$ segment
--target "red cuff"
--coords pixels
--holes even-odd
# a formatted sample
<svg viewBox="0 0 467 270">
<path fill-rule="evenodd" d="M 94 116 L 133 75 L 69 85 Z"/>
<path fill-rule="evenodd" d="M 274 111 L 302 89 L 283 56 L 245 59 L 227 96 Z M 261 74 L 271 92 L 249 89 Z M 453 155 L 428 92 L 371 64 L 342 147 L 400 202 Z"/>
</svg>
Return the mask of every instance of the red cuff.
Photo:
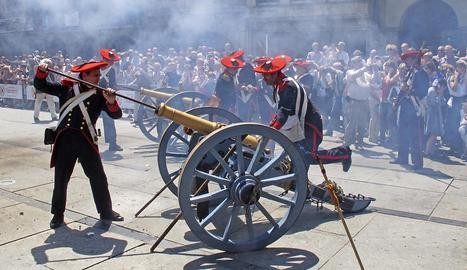
<svg viewBox="0 0 467 270">
<path fill-rule="evenodd" d="M 111 104 L 107 103 L 107 107 L 109 112 L 113 113 L 118 111 L 120 108 L 117 101 L 116 100 L 114 104 Z"/>
<path fill-rule="evenodd" d="M 74 83 L 77 83 L 77 81 L 67 78 L 63 78 L 65 79 L 62 79 L 61 83 L 63 86 L 72 87 L 73 87 Z"/>
<path fill-rule="evenodd" d="M 36 73 L 35 77 L 39 79 L 44 79 L 48 76 L 48 72 L 41 71 L 38 67 L 36 70 Z"/>
<path fill-rule="evenodd" d="M 282 124 L 278 121 L 274 121 L 269 125 L 275 129 L 280 130 L 282 126 Z"/>
</svg>

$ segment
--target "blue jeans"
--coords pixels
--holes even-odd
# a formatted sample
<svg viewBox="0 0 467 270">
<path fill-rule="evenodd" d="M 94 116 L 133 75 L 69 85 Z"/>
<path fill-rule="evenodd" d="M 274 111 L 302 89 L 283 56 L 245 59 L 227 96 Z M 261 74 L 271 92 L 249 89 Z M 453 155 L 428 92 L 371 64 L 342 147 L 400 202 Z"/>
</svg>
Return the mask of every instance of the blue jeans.
<svg viewBox="0 0 467 270">
<path fill-rule="evenodd" d="M 106 112 L 102 112 L 101 115 L 103 121 L 104 133 L 104 138 L 106 143 L 112 144 L 116 144 L 116 131 L 114 119 L 111 118 Z"/>
</svg>

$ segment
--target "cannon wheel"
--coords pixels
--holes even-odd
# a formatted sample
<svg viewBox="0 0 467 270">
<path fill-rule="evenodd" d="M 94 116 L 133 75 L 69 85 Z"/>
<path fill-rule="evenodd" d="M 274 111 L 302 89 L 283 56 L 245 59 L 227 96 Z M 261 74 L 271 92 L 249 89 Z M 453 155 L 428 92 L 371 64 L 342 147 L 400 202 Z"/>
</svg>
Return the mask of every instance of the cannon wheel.
<svg viewBox="0 0 467 270">
<path fill-rule="evenodd" d="M 145 106 L 139 106 L 138 113 L 138 125 L 144 136 L 151 140 L 155 142 L 159 142 L 163 133 L 169 122 L 167 119 L 158 117 L 153 110 Z M 168 105 L 176 109 L 184 111 L 196 107 L 201 106 L 206 103 L 208 97 L 198 92 L 181 92 L 165 100 L 161 100 L 147 96 L 142 99 L 142 102 L 155 106 L 157 106 L 161 103 L 164 102 Z M 186 103 L 183 102 L 183 98 L 191 98 L 192 102 Z"/>
<path fill-rule="evenodd" d="M 299 216 L 304 205 L 307 193 L 307 174 L 304 163 L 297 149 L 291 141 L 278 131 L 264 125 L 251 123 L 241 123 L 230 125 L 215 131 L 207 136 L 192 150 L 183 166 L 179 183 L 179 204 L 185 220 L 192 232 L 202 241 L 211 247 L 230 252 L 243 252 L 261 249 L 275 241 L 287 232 Z M 241 144 L 241 138 L 247 134 L 259 136 L 262 140 L 254 151 Z M 203 162 L 210 158 L 215 159 L 222 170 L 217 173 L 211 169 L 207 172 L 203 169 L 197 169 L 204 166 Z M 198 217 L 196 204 L 209 203 L 210 207 L 205 217 Z M 193 195 L 200 185 L 198 179 L 208 182 L 209 191 L 199 195 Z M 295 190 L 283 195 L 281 185 L 295 183 Z M 268 150 L 267 146 L 271 142 L 275 142 L 275 151 Z M 229 158 L 224 157 L 225 153 L 231 152 L 234 146 L 234 154 Z M 280 169 L 287 159 L 290 169 Z M 220 203 L 212 205 L 213 200 Z M 227 144 L 229 149 L 224 148 Z"/>
<path fill-rule="evenodd" d="M 158 166 L 162 179 L 166 184 L 174 178 L 179 176 L 180 170 L 178 167 L 169 171 L 168 163 L 174 158 L 180 158 L 183 162 L 188 156 L 188 149 L 190 138 L 181 129 L 180 124 L 172 122 L 164 132 L 159 143 L 158 154 Z M 240 118 L 228 111 L 217 107 L 199 107 L 187 111 L 187 113 L 204 118 L 210 121 L 222 122 L 228 124 L 241 122 Z M 176 196 L 178 195 L 178 188 L 173 180 L 172 183 L 168 187 L 171 192 Z"/>
<path fill-rule="evenodd" d="M 203 106 L 206 104 L 208 97 L 203 94 L 199 92 L 192 91 L 189 91 L 185 92 L 181 92 L 173 96 L 166 100 L 165 104 L 178 110 L 185 111 L 189 110 L 190 109 L 198 107 Z M 190 101 L 188 102 L 184 101 L 184 99 L 188 99 Z"/>
</svg>

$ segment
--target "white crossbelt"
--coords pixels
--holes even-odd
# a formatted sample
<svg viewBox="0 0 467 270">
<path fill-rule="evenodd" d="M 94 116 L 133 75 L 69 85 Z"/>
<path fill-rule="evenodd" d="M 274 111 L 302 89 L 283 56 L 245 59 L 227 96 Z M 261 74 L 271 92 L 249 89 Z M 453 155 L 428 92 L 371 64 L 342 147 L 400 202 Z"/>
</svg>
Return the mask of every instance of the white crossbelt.
<svg viewBox="0 0 467 270">
<path fill-rule="evenodd" d="M 87 125 L 89 131 L 92 137 L 94 143 L 97 144 L 98 138 L 94 128 L 91 121 L 88 113 L 82 101 L 79 103 L 79 107 L 82 113 Z M 73 88 L 75 95 L 79 95 L 79 93 L 78 84 L 75 84 Z M 95 94 L 95 89 L 94 92 Z"/>
</svg>

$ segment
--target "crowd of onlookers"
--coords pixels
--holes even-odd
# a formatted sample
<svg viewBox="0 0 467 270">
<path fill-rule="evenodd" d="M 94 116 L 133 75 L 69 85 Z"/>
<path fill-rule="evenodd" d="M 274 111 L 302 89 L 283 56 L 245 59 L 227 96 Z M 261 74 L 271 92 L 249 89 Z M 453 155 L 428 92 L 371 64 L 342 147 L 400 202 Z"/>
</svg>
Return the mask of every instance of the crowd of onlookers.
<svg viewBox="0 0 467 270">
<path fill-rule="evenodd" d="M 314 42 L 309 53 L 304 52 L 293 56 L 309 62 L 304 70 L 292 64 L 288 65 L 285 71 L 288 75 L 298 77 L 306 73 L 312 74 L 311 79 L 304 83 L 305 88 L 312 101 L 323 116 L 325 135 L 333 136 L 335 130 L 345 134 L 342 138 L 345 145 L 355 144 L 356 148 L 364 146 L 363 137 L 368 137 L 369 142 L 386 146 L 392 146 L 398 142 L 397 134 L 398 116 L 397 100 L 401 86 L 410 71 L 399 56 L 410 48 L 410 44 L 404 43 L 400 46 L 389 44 L 382 50 L 371 50 L 367 56 L 358 50 L 348 53 L 344 42 L 324 45 Z M 421 49 L 421 68 L 429 75 L 430 85 L 426 96 L 422 101 L 424 122 L 424 154 L 428 157 L 436 158 L 443 154 L 436 148 L 442 144 L 448 147 L 452 153 L 467 160 L 467 96 L 466 69 L 467 59 L 464 51 L 457 50 L 450 45 L 442 45 L 435 50 Z M 213 94 L 217 78 L 224 69 L 218 60 L 236 49 L 227 43 L 221 51 L 206 46 L 192 47 L 181 50 L 171 48 L 162 52 L 156 47 L 140 51 L 132 49 L 116 52 L 122 57 L 115 65 L 118 83 L 137 87 L 156 88 L 170 87 L 185 91 L 199 91 L 209 96 Z M 34 67 L 40 59 L 48 57 L 53 61 L 53 68 L 67 73 L 72 66 L 88 60 L 81 57 L 70 58 L 59 51 L 53 55 L 43 52 L 36 51 L 10 59 L 0 56 L 0 83 L 26 84 L 31 82 L 34 74 Z M 348 99 L 364 100 L 358 119 L 348 119 Z M 256 59 L 246 52 L 245 60 L 254 64 Z M 247 120 L 258 119 L 258 112 L 252 111 Z M 99 59 L 96 52 L 94 59 Z"/>
</svg>

